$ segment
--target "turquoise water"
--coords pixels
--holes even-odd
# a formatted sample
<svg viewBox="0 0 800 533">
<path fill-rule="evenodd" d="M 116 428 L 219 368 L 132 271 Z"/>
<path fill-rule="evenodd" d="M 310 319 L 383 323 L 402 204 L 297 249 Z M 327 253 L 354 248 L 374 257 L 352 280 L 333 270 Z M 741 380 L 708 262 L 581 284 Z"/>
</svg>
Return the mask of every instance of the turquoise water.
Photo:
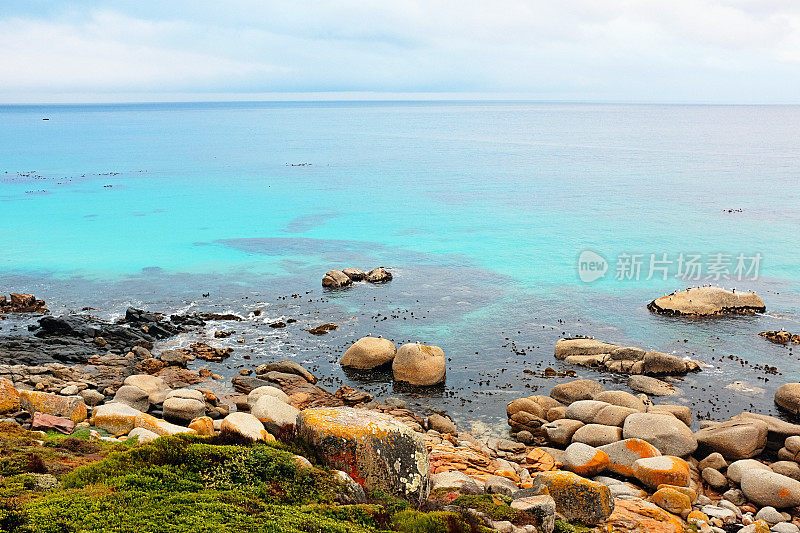
<svg viewBox="0 0 800 533">
<path fill-rule="evenodd" d="M 524 365 L 552 364 L 552 345 L 562 333 L 587 335 L 710 359 L 720 352 L 779 367 L 783 374 L 765 383 L 757 370 L 720 362 L 697 379 L 697 387 L 745 379 L 767 389 L 755 406 L 769 413 L 775 382 L 800 378 L 797 358 L 755 336 L 762 329 L 800 329 L 800 250 L 796 244 L 800 220 L 800 106 L 653 106 L 456 102 L 338 102 L 53 106 L 0 106 L 0 285 L 7 291 L 34 291 L 62 310 L 94 305 L 113 315 L 130 303 L 154 307 L 219 306 L 237 309 L 245 295 L 271 302 L 274 295 L 306 290 L 326 300 L 319 312 L 366 315 L 424 305 L 425 318 L 366 326 L 364 319 L 324 342 L 331 355 L 322 368 L 351 383 L 334 364 L 334 352 L 367 330 L 441 345 L 454 361 L 447 385 L 485 389 L 497 405 L 525 389 Z M 681 253 L 762 256 L 757 279 L 721 280 L 715 283 L 761 292 L 769 309 L 768 316 L 685 323 L 651 316 L 643 306 L 652 298 L 703 280 L 614 280 L 616 258 L 622 253 L 676 257 Z M 325 295 L 319 286 L 322 273 L 333 267 L 392 267 L 397 277 L 388 287 L 358 287 L 341 294 Z M 578 255 L 588 249 L 609 260 L 607 277 L 588 284 L 578 278 Z M 523 356 L 508 350 L 511 343 L 530 347 Z M 686 392 L 686 401 L 704 401 L 704 394 Z M 208 300 L 197 299 L 210 287 L 217 289 Z M 281 351 L 274 347 L 259 356 L 270 357 Z M 459 408 L 440 398 L 441 407 Z M 489 385 L 469 385 L 482 377 Z"/>
</svg>

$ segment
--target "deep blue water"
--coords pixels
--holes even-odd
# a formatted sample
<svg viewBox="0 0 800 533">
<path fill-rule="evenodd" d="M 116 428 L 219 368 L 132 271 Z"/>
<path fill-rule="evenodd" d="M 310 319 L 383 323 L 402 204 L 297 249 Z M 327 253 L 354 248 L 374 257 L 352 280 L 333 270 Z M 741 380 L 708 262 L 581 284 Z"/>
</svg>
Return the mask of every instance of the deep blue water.
<svg viewBox="0 0 800 533">
<path fill-rule="evenodd" d="M 422 405 L 448 410 L 461 420 L 503 421 L 505 401 L 537 389 L 545 394 L 554 383 L 521 371 L 555 364 L 552 345 L 563 334 L 580 334 L 704 359 L 714 366 L 684 381 L 680 401 L 695 402 L 715 416 L 751 407 L 773 413 L 772 392 L 781 382 L 800 379 L 798 357 L 757 337 L 758 330 L 786 328 L 800 333 L 800 231 L 800 106 L 644 106 L 486 102 L 330 102 L 47 106 L 0 106 L 0 290 L 34 292 L 58 312 L 92 306 L 113 317 L 131 303 L 156 309 L 221 308 L 242 312 L 262 307 L 268 320 L 293 314 L 309 325 L 335 320 L 341 328 L 325 338 L 312 337 L 299 329 L 276 332 L 259 323 L 249 325 L 231 367 L 278 357 L 294 357 L 330 378 L 383 394 L 392 392 L 388 381 L 367 382 L 344 375 L 335 360 L 352 340 L 369 332 L 399 340 L 417 340 L 441 346 L 450 359 L 446 389 L 417 399 L 396 390 Z M 687 322 L 653 316 L 643 306 L 666 292 L 704 282 L 760 292 L 769 310 L 765 316 Z M 737 256 L 761 257 L 756 278 L 687 281 L 674 278 L 675 259 L 697 253 L 706 269 L 712 254 L 723 254 L 733 275 Z M 324 293 L 320 276 L 331 267 L 392 267 L 397 279 L 385 286 L 358 286 L 340 293 Z M 605 278 L 586 284 L 578 278 L 578 256 L 586 249 L 601 254 L 610 264 Z M 615 280 L 620 254 L 641 254 L 640 279 Z M 672 261 L 668 279 L 646 279 L 652 255 Z M 723 388 L 738 379 L 766 389 L 749 397 Z M 766 376 L 754 365 L 776 365 L 782 376 Z M 749 362 L 719 361 L 730 354 Z M 582 376 L 604 377 L 589 370 L 578 370 Z M 297 292 L 302 298 L 277 299 Z"/>
</svg>

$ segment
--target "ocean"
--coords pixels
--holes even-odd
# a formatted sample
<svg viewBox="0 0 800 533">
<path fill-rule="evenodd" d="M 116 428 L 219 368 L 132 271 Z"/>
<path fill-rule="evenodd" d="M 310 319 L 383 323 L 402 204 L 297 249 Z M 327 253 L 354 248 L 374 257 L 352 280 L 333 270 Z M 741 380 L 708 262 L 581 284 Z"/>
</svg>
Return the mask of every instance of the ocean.
<svg viewBox="0 0 800 533">
<path fill-rule="evenodd" d="M 553 357 L 554 343 L 563 336 L 580 335 L 701 359 L 709 366 L 676 384 L 682 393 L 658 401 L 691 404 L 697 417 L 723 418 L 747 409 L 774 415 L 773 392 L 783 382 L 800 380 L 800 363 L 793 350 L 766 342 L 757 332 L 781 328 L 800 333 L 800 136 L 800 106 L 611 105 L 514 102 L 251 102 L 88 105 L 0 106 L 0 292 L 30 292 L 46 300 L 55 315 L 90 307 L 102 318 L 121 317 L 128 305 L 169 312 L 193 310 L 264 311 L 260 319 L 236 324 L 237 335 L 208 342 L 236 349 L 224 368 L 228 374 L 287 357 L 314 369 L 332 389 L 344 383 L 383 397 L 400 395 L 416 408 L 442 410 L 477 432 L 505 428 L 505 404 L 513 398 L 539 393 L 568 378 L 543 378 L 543 368 L 568 369 Z M 449 360 L 446 386 L 424 392 L 399 389 L 386 374 L 346 374 L 336 362 L 348 345 L 366 333 L 441 346 Z M 649 301 L 672 291 L 704 283 L 759 292 L 767 305 L 765 315 L 685 321 L 653 315 L 645 307 Z M 386 266 L 396 278 L 386 285 L 359 284 L 345 291 L 323 291 L 320 279 L 328 269 Z M 579 376 L 602 380 L 608 388 L 626 389 L 624 377 L 574 367 Z M 336 322 L 340 329 L 318 338 L 304 330 L 324 322 Z M 278 331 L 267 327 L 269 321 L 295 317 L 299 323 Z M 24 331 L 24 322 L 0 322 L 0 335 Z M 590 280 L 589 262 L 605 267 L 604 276 Z M 764 365 L 777 367 L 778 375 L 765 372 Z"/>
</svg>

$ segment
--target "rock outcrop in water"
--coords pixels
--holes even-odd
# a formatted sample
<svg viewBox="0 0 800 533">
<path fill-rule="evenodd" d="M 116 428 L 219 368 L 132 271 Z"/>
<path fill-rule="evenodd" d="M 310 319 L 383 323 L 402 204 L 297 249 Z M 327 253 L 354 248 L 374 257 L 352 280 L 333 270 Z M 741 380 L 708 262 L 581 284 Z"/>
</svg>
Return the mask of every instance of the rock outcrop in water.
<svg viewBox="0 0 800 533">
<path fill-rule="evenodd" d="M 567 363 L 596 368 L 604 371 L 640 375 L 683 375 L 692 371 L 700 370 L 700 362 L 692 360 L 684 360 L 676 356 L 655 351 L 647 351 L 633 347 L 623 347 L 589 338 L 577 337 L 560 339 L 555 345 L 555 357 Z"/>
<path fill-rule="evenodd" d="M 763 300 L 754 293 L 738 293 L 717 287 L 706 286 L 691 288 L 670 294 L 657 299 L 649 303 L 647 307 L 651 312 L 669 316 L 708 317 L 735 314 L 746 314 L 763 313 L 766 309 Z"/>
<path fill-rule="evenodd" d="M 342 270 L 331 270 L 326 273 L 322 280 L 322 287 L 333 289 L 345 288 L 351 286 L 353 282 L 365 281 L 376 284 L 385 283 L 393 279 L 393 274 L 383 267 L 378 267 L 366 273 L 362 270 L 355 268 L 345 268 Z"/>
<path fill-rule="evenodd" d="M 5 295 L 0 296 L 0 316 L 4 313 L 30 313 L 47 314 L 48 312 L 45 301 L 37 299 L 34 295 L 22 293 L 11 293 L 8 299 Z"/>
<path fill-rule="evenodd" d="M 764 331 L 759 333 L 760 336 L 773 343 L 782 345 L 791 344 L 797 345 L 800 344 L 800 335 L 796 334 L 791 334 L 790 332 L 783 330 L 778 331 Z"/>
</svg>

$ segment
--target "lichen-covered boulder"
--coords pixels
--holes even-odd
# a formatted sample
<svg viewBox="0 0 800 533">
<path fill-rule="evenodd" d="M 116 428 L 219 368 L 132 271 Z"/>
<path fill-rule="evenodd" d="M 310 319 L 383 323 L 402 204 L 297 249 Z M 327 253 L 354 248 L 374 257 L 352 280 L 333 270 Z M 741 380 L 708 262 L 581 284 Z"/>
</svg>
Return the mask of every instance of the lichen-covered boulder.
<svg viewBox="0 0 800 533">
<path fill-rule="evenodd" d="M 191 421 L 188 427 L 193 430 L 199 435 L 204 436 L 210 436 L 214 434 L 214 424 L 213 420 L 208 416 L 201 416 Z"/>
<path fill-rule="evenodd" d="M 175 423 L 188 424 L 191 420 L 206 415 L 206 405 L 203 393 L 197 390 L 191 389 L 181 389 L 169 392 L 163 403 L 163 408 L 164 418 Z"/>
<path fill-rule="evenodd" d="M 534 494 L 540 493 L 546 488 L 548 493 L 555 501 L 557 512 L 564 516 L 568 521 L 576 521 L 589 525 L 595 525 L 599 524 L 608 518 L 614 510 L 614 501 L 609 488 L 601 483 L 589 480 L 571 472 L 558 471 L 544 472 L 537 475 L 530 490 Z"/>
<path fill-rule="evenodd" d="M 561 460 L 565 469 L 572 471 L 579 475 L 591 477 L 603 472 L 609 466 L 609 458 L 606 453 L 592 446 L 579 442 L 575 442 L 566 448 Z"/>
<path fill-rule="evenodd" d="M 674 488 L 665 486 L 657 490 L 653 495 L 651 499 L 656 505 L 669 512 L 680 516 L 684 511 L 689 512 L 692 508 L 692 502 L 688 495 Z"/>
<path fill-rule="evenodd" d="M 10 381 L 4 379 L 0 379 L 0 414 L 15 412 L 19 410 L 20 406 L 20 394 Z"/>
<path fill-rule="evenodd" d="M 300 436 L 316 453 L 319 459 L 331 467 L 343 470 L 370 492 L 379 489 L 390 493 L 401 494 L 421 500 L 427 498 L 430 481 L 430 466 L 424 440 L 420 435 L 389 415 L 346 407 L 306 409 L 297 416 L 297 426 Z"/>
<path fill-rule="evenodd" d="M 623 476 L 632 477 L 636 476 L 634 466 L 636 461 L 640 459 L 660 456 L 661 452 L 651 444 L 641 439 L 631 438 L 612 443 L 599 447 L 599 449 L 605 452 L 609 458 L 608 470 Z"/>
<path fill-rule="evenodd" d="M 134 420 L 135 427 L 146 429 L 161 436 L 168 435 L 174 435 L 184 433 L 188 433 L 192 434 L 196 433 L 194 429 L 177 425 L 144 413 L 139 413 Z"/>
<path fill-rule="evenodd" d="M 631 499 L 617 499 L 614 512 L 604 524 L 614 531 L 636 531 L 650 533 L 684 533 L 684 525 L 679 518 L 651 503 L 639 498 Z"/>
<path fill-rule="evenodd" d="M 389 363 L 394 359 L 397 352 L 397 348 L 390 340 L 377 337 L 363 337 L 357 341 L 346 350 L 340 361 L 341 366 L 363 370 L 367 370 L 383 366 Z"/>
<path fill-rule="evenodd" d="M 409 343 L 400 347 L 392 363 L 393 376 L 395 380 L 418 386 L 430 386 L 439 384 L 445 380 L 446 368 L 446 362 L 443 350 L 436 346 L 423 345 L 418 343 Z"/>
<path fill-rule="evenodd" d="M 641 482 L 648 487 L 655 488 L 661 485 L 673 485 L 679 487 L 684 487 L 688 486 L 690 479 L 690 469 L 688 463 L 679 457 L 669 456 L 660 456 L 656 457 L 638 459 L 634 464 L 635 477 Z"/>
<path fill-rule="evenodd" d="M 142 413 L 127 404 L 121 403 L 107 403 L 99 406 L 94 409 L 92 417 L 92 425 L 105 430 L 114 435 L 121 435 L 128 434 L 135 426 L 136 416 Z"/>
<path fill-rule="evenodd" d="M 86 419 L 88 414 L 86 405 L 80 396 L 63 396 L 37 391 L 32 391 L 24 390 L 20 392 L 20 404 L 21 408 L 31 413 L 39 412 L 68 418 L 74 422 L 79 423 Z"/>
</svg>

